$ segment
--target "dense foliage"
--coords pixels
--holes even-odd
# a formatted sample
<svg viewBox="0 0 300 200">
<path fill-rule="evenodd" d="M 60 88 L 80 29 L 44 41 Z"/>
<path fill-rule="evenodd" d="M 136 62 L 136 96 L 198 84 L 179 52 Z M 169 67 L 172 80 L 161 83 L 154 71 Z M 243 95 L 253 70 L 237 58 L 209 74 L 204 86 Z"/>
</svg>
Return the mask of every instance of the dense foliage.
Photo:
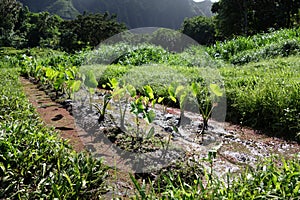
<svg viewBox="0 0 300 200">
<path fill-rule="evenodd" d="M 216 35 L 215 31 L 215 27 L 214 23 L 213 18 L 210 18 L 199 16 L 191 18 L 185 19 L 183 23 L 181 28 L 181 32 L 192 38 L 202 45 L 210 45 L 214 43 L 215 41 L 215 35 Z"/>
<path fill-rule="evenodd" d="M 286 28 L 290 28 L 299 25 L 299 16 L 300 2 L 297 0 L 266 0 L 262 1 L 248 0 L 221 0 L 213 4 L 212 11 L 217 14 L 216 19 L 217 31 L 219 35 L 226 38 L 238 35 L 251 35 L 265 31 L 271 28 L 275 29 Z"/>
<path fill-rule="evenodd" d="M 64 20 L 60 17 L 56 15 L 52 15 L 47 12 L 31 13 L 27 7 L 23 7 L 15 0 L 2 0 L 0 6 L 0 20 L 1 18 L 0 29 L 1 33 L 0 40 L 0 46 L 9 46 L 18 48 L 37 47 L 44 47 L 56 49 L 60 49 L 71 52 L 90 46 L 94 47 L 104 40 L 126 29 L 125 25 L 116 21 L 116 16 L 110 15 L 108 13 L 100 14 L 89 14 L 85 13 L 77 16 L 77 18 L 73 20 Z"/>
<path fill-rule="evenodd" d="M 56 132 L 52 129 L 44 125 L 31 104 L 26 99 L 19 81 L 18 71 L 14 69 L 1 68 L 0 73 L 1 80 L 0 89 L 1 93 L 0 130 L 0 198 L 7 199 L 38 199 L 42 198 L 51 199 L 55 198 L 62 199 L 97 199 L 101 193 L 105 192 L 105 180 L 107 173 L 107 168 L 103 165 L 101 160 L 96 160 L 85 153 L 76 153 L 66 142 L 59 138 Z"/>
<path fill-rule="evenodd" d="M 293 29 L 286 29 L 275 31 L 269 33 L 259 34 L 247 37 L 240 36 L 228 41 L 222 42 L 216 42 L 216 44 L 208 48 L 207 50 L 210 55 L 216 58 L 219 58 L 223 60 L 228 61 L 234 64 L 244 64 L 249 62 L 258 61 L 263 59 L 272 58 L 279 56 L 284 56 L 295 55 L 299 54 L 300 50 L 300 42 L 299 38 L 300 30 L 298 27 Z"/>
<path fill-rule="evenodd" d="M 170 173 L 161 177 L 158 181 L 168 183 L 162 186 L 151 182 L 150 188 L 147 191 L 146 184 L 140 184 L 132 177 L 137 189 L 136 195 L 136 199 L 207 199 L 224 199 L 228 200 L 241 199 L 297 199 L 300 194 L 300 176 L 299 172 L 300 168 L 300 163 L 298 158 L 296 157 L 289 160 L 282 159 L 281 161 L 276 157 L 265 160 L 254 169 L 248 168 L 239 175 L 235 176 L 231 174 L 227 174 L 227 177 L 223 180 L 216 177 L 210 178 L 211 174 L 207 172 L 204 179 L 200 175 L 202 174 L 197 174 L 198 177 L 188 181 L 185 177 Z M 160 191 L 158 193 L 154 191 Z"/>
</svg>

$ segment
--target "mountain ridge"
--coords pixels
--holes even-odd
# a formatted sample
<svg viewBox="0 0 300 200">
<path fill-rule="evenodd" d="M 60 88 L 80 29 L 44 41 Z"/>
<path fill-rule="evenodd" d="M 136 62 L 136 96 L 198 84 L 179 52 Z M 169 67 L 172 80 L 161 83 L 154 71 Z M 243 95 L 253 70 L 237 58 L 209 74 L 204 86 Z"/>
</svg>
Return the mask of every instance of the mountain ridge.
<svg viewBox="0 0 300 200">
<path fill-rule="evenodd" d="M 127 25 L 128 28 L 149 27 L 149 26 L 156 27 L 162 27 L 176 29 L 180 28 L 182 23 L 185 18 L 202 15 L 203 16 L 212 16 L 211 10 L 210 10 L 213 3 L 209 0 L 206 0 L 202 2 L 195 2 L 192 0 L 154 0 L 150 1 L 144 0 L 46 0 L 42 1 L 30 0 L 19 0 L 23 5 L 28 7 L 30 11 L 35 12 L 47 11 L 53 14 L 56 14 L 65 19 L 74 19 L 76 16 L 85 12 L 90 13 L 101 13 L 108 12 L 111 14 L 116 14 L 118 21 L 123 22 Z"/>
</svg>

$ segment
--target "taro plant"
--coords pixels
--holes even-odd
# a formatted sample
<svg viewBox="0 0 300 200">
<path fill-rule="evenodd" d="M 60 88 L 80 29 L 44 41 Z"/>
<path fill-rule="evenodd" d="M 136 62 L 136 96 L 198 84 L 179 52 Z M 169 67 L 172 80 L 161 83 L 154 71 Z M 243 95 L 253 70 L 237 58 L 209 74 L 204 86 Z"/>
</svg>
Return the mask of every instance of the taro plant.
<svg viewBox="0 0 300 200">
<path fill-rule="evenodd" d="M 145 96 L 142 96 L 142 95 L 138 97 L 136 96 L 135 100 L 131 102 L 131 108 L 130 112 L 134 114 L 135 115 L 136 131 L 136 138 L 141 138 L 140 135 L 141 130 L 140 129 L 140 123 L 139 118 L 141 115 L 148 125 L 149 124 L 153 122 L 155 118 L 156 114 L 155 113 L 149 106 L 154 107 L 157 100 L 154 95 L 154 93 L 152 89 L 149 85 L 145 85 L 147 86 L 144 86 L 144 90 Z M 154 128 L 152 127 L 147 134 L 146 138 L 150 138 L 153 136 L 154 132 Z"/>
<path fill-rule="evenodd" d="M 193 82 L 191 86 L 192 93 L 193 95 L 196 99 L 199 112 L 199 113 L 202 117 L 203 121 L 202 129 L 200 134 L 201 134 L 205 133 L 203 132 L 208 129 L 208 121 L 211 116 L 213 110 L 217 105 L 217 103 L 213 103 L 216 98 L 217 97 L 221 97 L 223 94 L 220 88 L 217 84 L 210 84 L 209 87 L 210 90 L 204 87 L 199 83 Z"/>
<path fill-rule="evenodd" d="M 136 91 L 135 87 L 130 84 L 124 84 L 121 86 L 117 79 L 113 78 L 112 78 L 108 84 L 109 87 L 113 89 L 112 94 L 112 99 L 120 105 L 118 105 L 120 117 L 120 126 L 121 130 L 126 130 L 125 123 L 125 118 L 126 112 L 128 107 L 127 107 L 130 98 L 134 98 L 136 95 Z M 106 85 L 103 86 L 106 87 Z"/>
<path fill-rule="evenodd" d="M 76 78 L 80 78 L 80 74 L 78 72 L 78 68 L 74 66 L 73 67 L 67 68 L 65 71 L 65 79 L 64 92 L 67 94 L 68 98 L 71 98 L 71 95 L 78 91 L 79 91 L 81 85 L 81 81 L 80 80 L 76 80 Z"/>
<path fill-rule="evenodd" d="M 180 112 L 180 116 L 178 124 L 179 125 L 183 122 L 186 117 L 185 117 L 184 113 L 185 107 L 185 103 L 187 99 L 189 92 L 189 88 L 182 85 L 177 86 L 175 90 L 175 87 L 172 85 L 170 85 L 168 89 L 169 97 L 174 103 L 175 103 L 179 102 Z"/>
<path fill-rule="evenodd" d="M 92 70 L 89 70 L 83 77 L 84 81 L 84 85 L 86 86 L 89 93 L 89 100 L 90 110 L 92 110 L 92 97 L 95 92 L 95 89 L 98 85 L 98 83 L 94 74 Z"/>
<path fill-rule="evenodd" d="M 92 104 L 97 110 L 99 114 L 98 122 L 100 123 L 100 122 L 104 121 L 107 108 L 111 99 L 112 99 L 112 94 L 110 92 L 106 92 L 104 95 L 103 102 L 102 110 L 99 104 L 95 103 Z"/>
</svg>

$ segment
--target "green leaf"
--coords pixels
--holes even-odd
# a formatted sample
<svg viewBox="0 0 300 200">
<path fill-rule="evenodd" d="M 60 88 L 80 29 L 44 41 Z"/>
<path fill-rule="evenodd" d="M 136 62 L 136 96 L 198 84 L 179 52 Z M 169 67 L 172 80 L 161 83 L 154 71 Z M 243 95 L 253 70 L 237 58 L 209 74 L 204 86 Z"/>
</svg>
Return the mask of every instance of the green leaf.
<svg viewBox="0 0 300 200">
<path fill-rule="evenodd" d="M 168 87 L 168 91 L 169 97 L 172 101 L 176 103 L 177 101 L 175 95 L 175 90 L 173 86 L 171 85 Z"/>
<path fill-rule="evenodd" d="M 147 97 L 149 97 L 149 99 L 154 99 L 154 94 L 152 89 L 149 85 L 145 85 L 147 86 L 144 86 L 144 89 Z"/>
<path fill-rule="evenodd" d="M 73 82 L 71 86 L 72 92 L 78 92 L 80 89 L 81 85 L 81 81 L 79 80 L 77 80 Z"/>
<path fill-rule="evenodd" d="M 110 87 L 113 89 L 117 88 L 119 84 L 118 80 L 116 78 L 112 78 L 111 80 L 110 78 Z"/>
<path fill-rule="evenodd" d="M 149 124 L 153 122 L 155 118 L 155 116 L 156 116 L 154 111 L 152 110 L 151 110 L 147 113 L 145 113 L 145 116 L 144 114 L 146 122 Z"/>
<path fill-rule="evenodd" d="M 191 86 L 192 92 L 192 93 L 196 98 L 198 94 L 198 91 L 199 87 L 198 89 L 199 85 L 197 83 L 193 82 Z"/>
<path fill-rule="evenodd" d="M 98 82 L 97 82 L 94 74 L 92 70 L 89 70 L 86 75 L 86 80 L 85 78 L 84 84 L 89 88 L 96 88 L 98 84 Z"/>
<path fill-rule="evenodd" d="M 164 97 L 159 97 L 157 102 L 160 103 L 164 100 Z"/>
<path fill-rule="evenodd" d="M 213 93 L 217 96 L 219 97 L 223 95 L 223 94 L 220 87 L 216 84 L 210 84 L 210 88 Z"/>
<path fill-rule="evenodd" d="M 131 97 L 135 97 L 136 95 L 136 91 L 135 87 L 129 84 L 126 86 L 128 93 L 129 91 L 129 93 Z"/>
<path fill-rule="evenodd" d="M 152 136 L 153 138 L 154 132 L 155 134 L 154 127 L 151 127 L 151 128 L 148 133 L 146 137 L 146 139 L 150 139 Z"/>
</svg>

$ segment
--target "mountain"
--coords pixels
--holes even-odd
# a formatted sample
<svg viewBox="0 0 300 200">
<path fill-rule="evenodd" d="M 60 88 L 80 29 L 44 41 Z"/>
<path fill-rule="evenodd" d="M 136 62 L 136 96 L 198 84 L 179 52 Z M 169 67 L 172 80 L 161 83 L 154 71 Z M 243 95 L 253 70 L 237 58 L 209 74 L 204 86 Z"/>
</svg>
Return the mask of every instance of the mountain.
<svg viewBox="0 0 300 200">
<path fill-rule="evenodd" d="M 212 14 L 210 10 L 212 5 L 211 0 L 206 0 L 202 2 L 195 2 L 192 0 L 42 0 L 18 0 L 25 6 L 27 6 L 33 12 L 47 11 L 51 13 L 56 14 L 66 19 L 71 19 L 84 12 L 91 13 L 103 13 L 107 11 L 111 14 L 116 14 L 120 22 L 124 22 L 129 28 L 146 27 L 161 27 L 178 29 L 186 17 L 191 17 L 200 15 L 205 16 L 211 16 Z"/>
</svg>

